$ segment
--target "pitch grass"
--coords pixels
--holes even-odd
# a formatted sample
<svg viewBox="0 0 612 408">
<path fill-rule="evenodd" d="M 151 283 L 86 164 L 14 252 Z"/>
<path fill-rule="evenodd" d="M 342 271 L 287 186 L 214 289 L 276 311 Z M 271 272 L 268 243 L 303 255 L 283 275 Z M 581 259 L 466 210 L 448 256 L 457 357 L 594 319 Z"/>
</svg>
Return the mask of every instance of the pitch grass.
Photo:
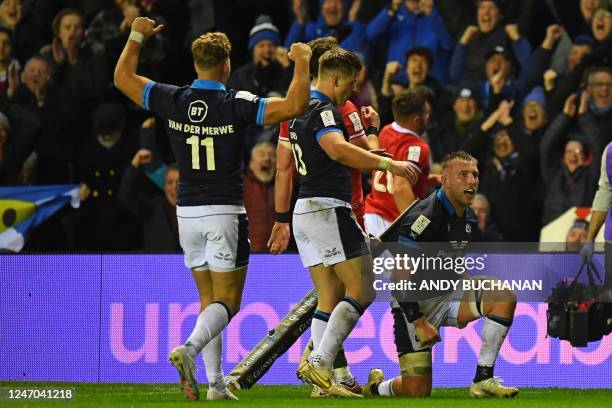
<svg viewBox="0 0 612 408">
<path fill-rule="evenodd" d="M 115 384 L 79 383 L 0 382 L 2 393 L 0 400 L 0 407 L 43 407 L 54 406 L 104 408 L 135 407 L 155 407 L 166 408 L 177 407 L 216 406 L 257 407 L 269 408 L 332 407 L 347 407 L 378 408 L 395 407 L 486 408 L 509 407 L 523 408 L 538 407 L 555 408 L 568 407 L 577 408 L 608 407 L 612 406 L 612 389 L 560 389 L 554 388 L 534 389 L 522 389 L 518 397 L 511 399 L 497 399 L 475 400 L 468 397 L 467 389 L 459 388 L 434 389 L 430 399 L 371 398 L 355 400 L 337 399 L 310 399 L 310 388 L 303 386 L 256 386 L 250 390 L 235 392 L 241 401 L 203 401 L 193 402 L 185 401 L 176 384 Z M 6 392 L 7 388 L 32 389 L 72 389 L 76 396 L 73 401 L 6 401 Z M 205 386 L 201 386 L 201 391 L 204 396 Z"/>
</svg>

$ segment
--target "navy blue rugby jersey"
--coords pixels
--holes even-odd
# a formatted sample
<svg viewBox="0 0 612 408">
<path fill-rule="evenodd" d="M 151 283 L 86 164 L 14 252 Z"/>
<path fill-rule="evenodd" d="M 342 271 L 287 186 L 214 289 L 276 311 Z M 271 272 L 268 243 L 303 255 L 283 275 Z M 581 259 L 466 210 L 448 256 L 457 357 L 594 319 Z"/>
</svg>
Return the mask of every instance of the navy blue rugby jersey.
<svg viewBox="0 0 612 408">
<path fill-rule="evenodd" d="M 305 114 L 289 122 L 289 137 L 294 155 L 298 176 L 299 189 L 298 198 L 327 197 L 351 202 L 351 173 L 349 168 L 331 159 L 318 143 L 326 133 L 333 132 L 341 133 L 347 142 L 350 138 L 344 125 L 342 116 L 327 96 L 314 89 L 311 93 L 311 99 Z"/>
<path fill-rule="evenodd" d="M 245 128 L 251 124 L 263 125 L 265 108 L 268 100 L 244 91 L 227 90 L 221 82 L 205 80 L 195 80 L 191 86 L 176 87 L 172 85 L 150 82 L 145 88 L 142 95 L 142 105 L 162 119 L 179 168 L 180 178 L 177 202 L 177 206 L 218 205 L 243 205 L 243 170 L 242 157 Z"/>
</svg>

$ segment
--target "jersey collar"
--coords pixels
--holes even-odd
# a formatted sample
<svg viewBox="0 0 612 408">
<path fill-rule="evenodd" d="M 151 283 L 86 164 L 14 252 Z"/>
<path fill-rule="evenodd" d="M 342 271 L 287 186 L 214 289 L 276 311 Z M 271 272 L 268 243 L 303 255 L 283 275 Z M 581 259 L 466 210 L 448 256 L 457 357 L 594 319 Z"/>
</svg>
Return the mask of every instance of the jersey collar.
<svg viewBox="0 0 612 408">
<path fill-rule="evenodd" d="M 210 90 L 225 91 L 226 89 L 225 85 L 220 82 L 212 80 L 201 80 L 197 79 L 192 82 L 191 88 L 207 90 Z"/>
<path fill-rule="evenodd" d="M 451 216 L 455 216 L 456 212 L 450 201 L 444 191 L 443 187 L 441 187 L 436 193 L 438 198 L 442 203 L 446 210 L 449 214 Z"/>
<path fill-rule="evenodd" d="M 394 130 L 400 133 L 410 134 L 417 137 L 418 138 L 420 138 L 420 136 L 411 130 L 403 127 L 398 124 L 397 122 L 393 122 L 391 125 Z"/>
<path fill-rule="evenodd" d="M 324 102 L 331 102 L 331 100 L 328 96 L 321 92 L 317 90 L 312 89 L 310 94 L 310 98 L 313 99 L 318 99 Z"/>
</svg>

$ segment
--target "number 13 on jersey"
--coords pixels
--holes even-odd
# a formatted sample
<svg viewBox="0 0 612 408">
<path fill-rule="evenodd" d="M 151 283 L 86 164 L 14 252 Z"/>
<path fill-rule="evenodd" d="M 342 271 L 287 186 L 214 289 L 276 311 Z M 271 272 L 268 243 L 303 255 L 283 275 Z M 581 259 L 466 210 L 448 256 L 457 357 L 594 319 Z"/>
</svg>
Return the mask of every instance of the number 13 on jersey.
<svg viewBox="0 0 612 408">
<path fill-rule="evenodd" d="M 215 171 L 216 169 L 215 165 L 214 148 L 214 141 L 212 137 L 206 137 L 201 140 L 197 135 L 193 135 L 186 139 L 186 144 L 191 145 L 192 165 L 192 169 L 196 170 L 200 170 L 200 146 L 204 146 L 206 153 L 206 171 Z"/>
</svg>

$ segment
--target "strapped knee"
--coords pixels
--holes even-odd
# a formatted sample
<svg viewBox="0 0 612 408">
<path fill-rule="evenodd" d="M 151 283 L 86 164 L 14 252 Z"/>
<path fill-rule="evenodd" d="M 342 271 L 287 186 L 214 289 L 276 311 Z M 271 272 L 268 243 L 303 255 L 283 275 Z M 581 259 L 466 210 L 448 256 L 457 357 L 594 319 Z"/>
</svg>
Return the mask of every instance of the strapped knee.
<svg viewBox="0 0 612 408">
<path fill-rule="evenodd" d="M 427 350 L 425 351 L 413 352 L 404 354 L 398 358 L 402 377 L 419 376 L 432 376 L 432 363 L 431 350 Z"/>
</svg>

